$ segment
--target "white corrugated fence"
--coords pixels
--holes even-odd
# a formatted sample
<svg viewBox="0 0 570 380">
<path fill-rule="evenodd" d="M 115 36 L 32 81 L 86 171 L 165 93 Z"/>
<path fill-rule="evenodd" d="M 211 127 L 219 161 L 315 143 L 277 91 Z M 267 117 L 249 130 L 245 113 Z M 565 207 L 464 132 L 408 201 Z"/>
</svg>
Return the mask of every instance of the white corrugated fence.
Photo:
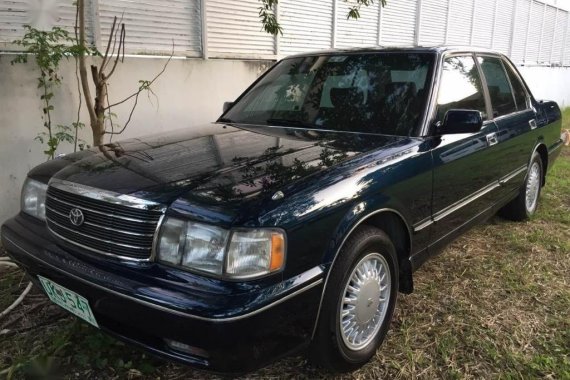
<svg viewBox="0 0 570 380">
<path fill-rule="evenodd" d="M 347 20 L 348 9 L 356 0 L 280 0 L 275 10 L 279 21 L 283 28 L 283 35 L 272 36 L 262 31 L 258 13 L 261 3 L 257 0 L 86 0 L 88 7 L 89 40 L 101 49 L 106 44 L 114 15 L 123 20 L 127 29 L 127 54 L 168 54 L 174 44 L 175 55 L 194 57 L 217 58 L 273 59 L 299 52 L 339 47 L 382 46 L 397 46 L 469 45 L 496 49 L 507 54 L 517 63 L 559 66 L 570 66 L 570 18 L 568 10 L 560 7 L 552 0 L 388 0 L 383 9 L 377 0 L 372 6 L 360 8 L 361 20 Z M 13 40 L 22 37 L 24 24 L 45 28 L 56 25 L 65 27 L 72 31 L 75 18 L 73 0 L 0 0 L 0 47 L 4 50 L 16 50 Z"/>
</svg>

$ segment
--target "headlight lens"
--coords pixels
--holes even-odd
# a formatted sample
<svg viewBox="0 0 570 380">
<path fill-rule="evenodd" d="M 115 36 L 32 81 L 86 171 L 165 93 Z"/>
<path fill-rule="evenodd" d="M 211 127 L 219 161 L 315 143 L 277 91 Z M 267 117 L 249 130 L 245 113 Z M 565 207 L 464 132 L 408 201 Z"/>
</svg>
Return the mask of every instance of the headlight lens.
<svg viewBox="0 0 570 380">
<path fill-rule="evenodd" d="M 236 277 L 252 277 L 266 274 L 281 269 L 284 262 L 284 238 L 282 233 L 270 230 L 253 230 L 251 231 L 237 231 L 233 232 L 228 251 L 227 268 L 226 272 L 229 276 Z"/>
<path fill-rule="evenodd" d="M 159 251 L 161 260 L 167 262 L 174 264 L 180 264 L 182 256 L 182 247 L 183 237 L 182 233 L 185 227 L 185 222 L 174 218 L 167 218 L 162 225 L 159 240 Z"/>
<path fill-rule="evenodd" d="M 264 229 L 230 231 L 214 226 L 168 217 L 161 226 L 158 245 L 158 257 L 160 261 L 226 278 L 250 278 L 262 276 L 279 270 L 284 266 L 285 256 L 285 237 L 281 231 Z"/>
<path fill-rule="evenodd" d="M 39 219 L 45 220 L 45 205 L 47 185 L 38 181 L 27 178 L 24 183 L 21 195 L 21 210 L 26 213 Z"/>
<path fill-rule="evenodd" d="M 228 231 L 212 226 L 190 222 L 186 222 L 186 231 L 184 251 L 182 261 L 182 266 L 184 266 L 211 273 L 221 275 L 225 248 L 229 234 Z"/>
</svg>

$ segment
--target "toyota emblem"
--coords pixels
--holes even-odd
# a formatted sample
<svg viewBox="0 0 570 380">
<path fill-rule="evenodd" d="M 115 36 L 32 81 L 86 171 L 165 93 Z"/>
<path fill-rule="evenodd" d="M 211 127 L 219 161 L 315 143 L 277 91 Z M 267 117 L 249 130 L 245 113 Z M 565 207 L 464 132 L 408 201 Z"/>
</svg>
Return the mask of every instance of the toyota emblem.
<svg viewBox="0 0 570 380">
<path fill-rule="evenodd" d="M 75 226 L 80 226 L 83 224 L 84 220 L 84 216 L 83 212 L 79 209 L 78 208 L 74 208 L 70 210 L 69 217 L 70 222 Z"/>
</svg>

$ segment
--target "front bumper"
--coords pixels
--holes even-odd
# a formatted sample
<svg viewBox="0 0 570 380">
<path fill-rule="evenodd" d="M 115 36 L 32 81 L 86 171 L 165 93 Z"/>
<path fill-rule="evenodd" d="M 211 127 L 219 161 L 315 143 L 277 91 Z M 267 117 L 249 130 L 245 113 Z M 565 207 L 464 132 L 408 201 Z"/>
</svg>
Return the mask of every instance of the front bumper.
<svg viewBox="0 0 570 380">
<path fill-rule="evenodd" d="M 270 284 L 222 283 L 149 262 L 141 267 L 70 253 L 55 243 L 43 224 L 25 215 L 19 215 L 3 224 L 1 232 L 2 244 L 9 254 L 30 276 L 37 285 L 39 274 L 85 297 L 89 302 L 99 326 L 104 330 L 122 339 L 140 346 L 152 352 L 199 368 L 221 373 L 243 373 L 256 369 L 281 356 L 302 348 L 309 343 L 322 291 L 323 273 L 319 266 L 293 278 Z M 166 340 L 187 344 L 183 350 L 173 348 Z"/>
</svg>

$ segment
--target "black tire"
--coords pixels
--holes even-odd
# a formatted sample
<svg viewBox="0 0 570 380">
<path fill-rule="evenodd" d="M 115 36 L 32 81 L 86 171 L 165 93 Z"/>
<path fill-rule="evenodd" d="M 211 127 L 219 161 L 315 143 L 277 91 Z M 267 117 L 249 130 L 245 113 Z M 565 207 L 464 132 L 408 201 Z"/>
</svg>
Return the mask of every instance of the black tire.
<svg viewBox="0 0 570 380">
<path fill-rule="evenodd" d="M 309 351 L 309 358 L 312 363 L 330 372 L 345 372 L 355 370 L 370 360 L 383 341 L 389 328 L 396 302 L 399 284 L 397 255 L 393 244 L 387 235 L 379 229 L 369 226 L 361 226 L 356 229 L 345 243 L 335 262 L 327 282 L 323 302 L 315 335 Z M 384 281 L 390 284 L 388 302 L 381 308 L 375 304 L 371 309 L 367 309 L 360 304 L 354 306 L 355 311 L 358 306 L 366 311 L 371 310 L 375 313 L 380 309 L 384 316 L 378 330 L 374 333 L 369 334 L 371 340 L 364 346 L 356 350 L 345 343 L 346 335 L 341 330 L 340 324 L 341 302 L 346 295 L 345 291 L 351 277 L 357 266 L 370 257 L 387 265 L 390 277 Z M 372 298 L 367 296 L 361 299 L 367 298 L 367 307 L 371 307 Z M 385 294 L 378 298 L 386 298 Z"/>
<path fill-rule="evenodd" d="M 527 220 L 535 213 L 538 206 L 544 173 L 543 164 L 542 160 L 538 152 L 535 152 L 532 157 L 525 179 L 524 183 L 517 197 L 505 206 L 499 211 L 499 215 L 507 219 L 515 221 L 522 221 Z M 527 200 L 527 196 L 531 190 L 530 181 L 534 181 L 535 174 L 532 174 L 534 167 L 538 168 L 538 185 L 535 202 L 529 207 Z"/>
</svg>

